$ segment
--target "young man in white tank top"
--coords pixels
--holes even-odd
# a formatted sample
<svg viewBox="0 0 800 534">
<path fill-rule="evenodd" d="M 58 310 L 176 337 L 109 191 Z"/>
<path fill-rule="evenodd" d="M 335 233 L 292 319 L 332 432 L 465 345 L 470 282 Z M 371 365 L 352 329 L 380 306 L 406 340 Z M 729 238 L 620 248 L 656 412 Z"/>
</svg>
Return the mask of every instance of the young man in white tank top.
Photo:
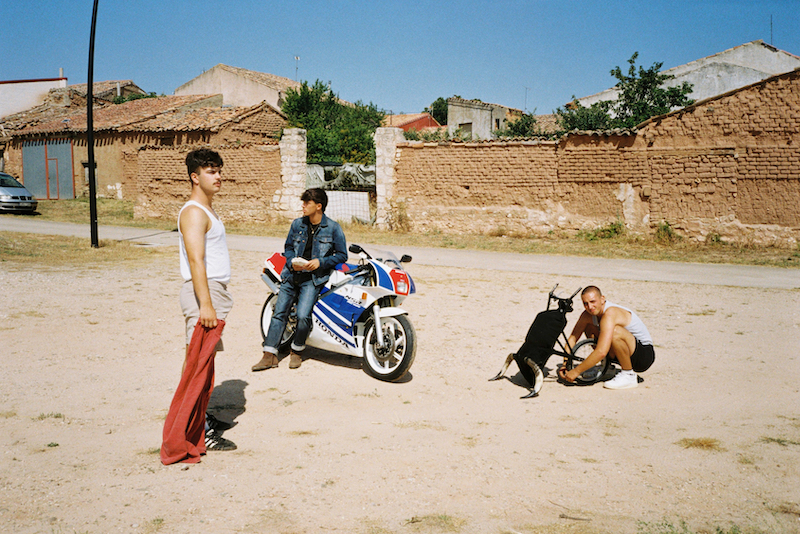
<svg viewBox="0 0 800 534">
<path fill-rule="evenodd" d="M 189 153 L 186 158 L 187 171 L 192 185 L 191 197 L 182 208 L 178 217 L 181 274 L 184 280 L 180 295 L 180 301 L 186 324 L 187 356 L 189 343 L 198 320 L 203 327 L 216 328 L 219 319 L 224 320 L 232 307 L 233 301 L 227 287 L 231 277 L 230 263 L 224 226 L 212 208 L 212 199 L 221 189 L 223 160 L 218 153 L 209 149 L 198 149 Z M 237 445 L 221 436 L 221 432 L 231 426 L 207 414 L 206 446 L 209 451 L 235 450 Z M 221 339 L 212 356 L 224 349 Z"/>
<path fill-rule="evenodd" d="M 596 286 L 588 286 L 583 291 L 581 297 L 585 310 L 581 315 L 568 339 L 569 346 L 573 347 L 583 334 L 597 341 L 595 350 L 581 363 L 569 371 L 563 367 L 559 369 L 559 376 L 569 382 L 574 382 L 580 374 L 594 366 L 606 356 L 616 358 L 622 369 L 612 380 L 604 382 L 604 387 L 610 389 L 628 389 L 638 387 L 638 372 L 643 372 L 651 366 L 655 357 L 652 340 L 647 329 L 636 313 L 627 308 L 608 302 Z"/>
</svg>

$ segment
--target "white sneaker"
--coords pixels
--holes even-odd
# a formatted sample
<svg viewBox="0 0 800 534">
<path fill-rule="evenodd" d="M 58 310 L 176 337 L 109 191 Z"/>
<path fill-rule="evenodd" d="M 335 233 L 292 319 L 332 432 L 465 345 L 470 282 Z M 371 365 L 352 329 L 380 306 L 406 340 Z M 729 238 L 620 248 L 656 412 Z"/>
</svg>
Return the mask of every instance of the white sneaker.
<svg viewBox="0 0 800 534">
<path fill-rule="evenodd" d="M 627 389 L 636 388 L 638 385 L 638 376 L 633 370 L 622 370 L 611 380 L 604 382 L 604 387 L 608 389 L 612 389 L 616 390 L 621 389 Z"/>
</svg>

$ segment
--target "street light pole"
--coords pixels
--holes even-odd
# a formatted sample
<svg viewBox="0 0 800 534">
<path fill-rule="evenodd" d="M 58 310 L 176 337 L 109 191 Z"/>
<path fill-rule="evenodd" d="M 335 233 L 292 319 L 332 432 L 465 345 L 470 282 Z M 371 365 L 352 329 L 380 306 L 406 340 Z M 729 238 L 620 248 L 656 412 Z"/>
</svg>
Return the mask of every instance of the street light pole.
<svg viewBox="0 0 800 534">
<path fill-rule="evenodd" d="M 97 16 L 98 0 L 94 0 L 90 37 L 87 88 L 87 140 L 89 175 L 90 207 L 90 216 L 91 246 L 94 248 L 99 248 L 96 195 L 95 172 L 94 141 L 93 122 L 93 64 L 96 21 Z"/>
</svg>

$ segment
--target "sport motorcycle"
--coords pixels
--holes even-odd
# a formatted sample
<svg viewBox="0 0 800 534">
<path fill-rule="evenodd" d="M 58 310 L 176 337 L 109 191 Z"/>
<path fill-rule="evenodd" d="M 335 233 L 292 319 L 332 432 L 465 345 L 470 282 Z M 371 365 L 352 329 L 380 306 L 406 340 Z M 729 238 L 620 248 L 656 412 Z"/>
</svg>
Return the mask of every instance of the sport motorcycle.
<svg viewBox="0 0 800 534">
<path fill-rule="evenodd" d="M 351 244 L 348 250 L 359 258 L 357 264 L 345 263 L 338 265 L 332 272 L 329 280 L 321 290 L 312 312 L 312 325 L 306 342 L 307 346 L 328 351 L 362 358 L 365 372 L 375 378 L 391 382 L 400 380 L 409 370 L 415 358 L 416 336 L 407 312 L 399 306 L 408 295 L 415 293 L 414 282 L 402 264 L 411 262 L 411 256 L 404 255 L 399 259 L 391 252 L 373 250 L 369 252 L 357 244 Z M 287 259 L 279 252 L 266 259 L 261 278 L 271 291 L 263 306 L 260 321 L 262 338 L 266 338 L 281 282 L 281 274 Z M 295 334 L 297 323 L 296 311 L 293 305 L 278 350 L 287 351 Z"/>
</svg>

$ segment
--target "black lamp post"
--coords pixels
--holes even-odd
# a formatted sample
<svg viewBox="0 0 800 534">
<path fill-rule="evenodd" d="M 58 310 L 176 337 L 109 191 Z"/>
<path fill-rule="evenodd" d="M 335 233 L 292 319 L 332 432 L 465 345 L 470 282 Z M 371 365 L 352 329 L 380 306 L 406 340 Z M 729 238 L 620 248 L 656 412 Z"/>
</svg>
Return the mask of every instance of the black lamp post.
<svg viewBox="0 0 800 534">
<path fill-rule="evenodd" d="M 89 49 L 87 95 L 87 141 L 89 172 L 90 214 L 91 240 L 91 246 L 95 248 L 99 248 L 96 194 L 95 171 L 94 143 L 93 120 L 93 67 L 95 34 L 98 0 L 94 0 L 91 27 Z"/>
</svg>

